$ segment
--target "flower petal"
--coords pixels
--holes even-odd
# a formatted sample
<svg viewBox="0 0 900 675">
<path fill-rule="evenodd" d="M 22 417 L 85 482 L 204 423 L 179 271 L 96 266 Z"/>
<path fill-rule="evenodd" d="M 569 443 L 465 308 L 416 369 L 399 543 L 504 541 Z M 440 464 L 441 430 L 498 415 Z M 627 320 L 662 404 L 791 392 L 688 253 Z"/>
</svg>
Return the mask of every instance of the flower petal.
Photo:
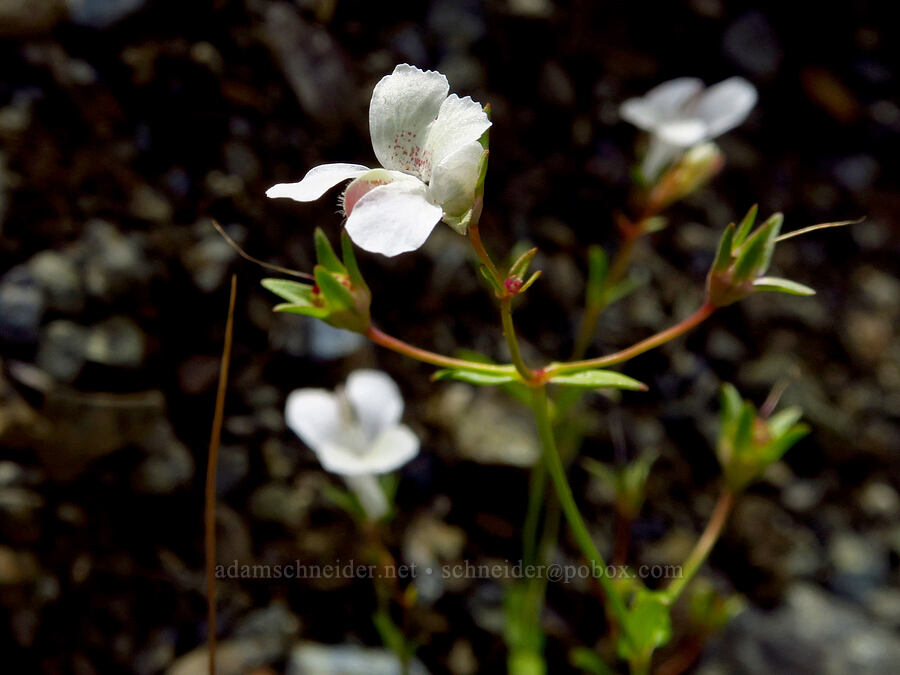
<svg viewBox="0 0 900 675">
<path fill-rule="evenodd" d="M 660 124 L 655 130 L 655 134 L 666 143 L 683 148 L 687 148 L 709 138 L 709 128 L 703 120 L 696 118 L 685 118 Z"/>
<path fill-rule="evenodd" d="M 333 393 L 322 389 L 300 389 L 292 392 L 287 399 L 285 413 L 286 424 L 300 437 L 303 442 L 315 451 L 341 437 L 345 424 L 341 418 L 339 401 Z"/>
<path fill-rule="evenodd" d="M 341 197 L 341 206 L 345 216 L 349 215 L 359 200 L 374 188 L 400 180 L 412 181 L 418 183 L 418 179 L 405 173 L 380 168 L 369 171 L 353 180 L 347 187 Z"/>
<path fill-rule="evenodd" d="M 480 143 L 476 140 L 461 147 L 446 157 L 434 168 L 427 194 L 428 199 L 432 202 L 440 204 L 444 213 L 453 216 L 461 216 L 473 206 L 475 185 L 478 177 L 478 166 L 484 150 Z"/>
<path fill-rule="evenodd" d="M 694 114 L 704 120 L 708 124 L 710 137 L 718 136 L 741 124 L 747 117 L 757 101 L 757 91 L 751 83 L 740 77 L 732 77 L 708 88 L 699 100 L 694 110 Z"/>
<path fill-rule="evenodd" d="M 420 248 L 442 216 L 442 209 L 426 199 L 426 185 L 417 180 L 395 182 L 374 188 L 359 199 L 347 220 L 346 229 L 353 242 L 365 250 L 391 256 Z"/>
<path fill-rule="evenodd" d="M 424 145 L 424 156 L 428 170 L 428 181 L 432 176 L 432 170 L 450 156 L 469 144 L 477 141 L 492 124 L 489 120 L 480 103 L 475 102 L 468 96 L 460 99 L 456 94 L 452 94 L 443 101 L 434 124 L 428 130 Z"/>
<path fill-rule="evenodd" d="M 620 106 L 620 116 L 626 121 L 646 131 L 652 131 L 663 122 L 678 118 L 689 101 L 700 93 L 704 87 L 702 81 L 696 78 L 682 77 L 663 83 L 652 89 L 642 97 L 629 99 Z"/>
<path fill-rule="evenodd" d="M 392 74 L 384 77 L 374 88 L 369 111 L 369 122 L 374 152 L 383 167 L 406 172 L 426 180 L 431 171 L 424 172 L 423 144 L 429 126 L 434 121 L 449 90 L 449 83 L 444 75 L 434 71 L 423 71 L 407 64 L 399 64 Z"/>
<path fill-rule="evenodd" d="M 409 428 L 401 424 L 382 431 L 371 446 L 361 453 L 340 443 L 326 443 L 317 450 L 317 457 L 325 470 L 345 476 L 354 476 L 386 473 L 397 469 L 414 457 L 418 453 L 419 440 Z"/>
<path fill-rule="evenodd" d="M 656 112 L 664 118 L 677 116 L 693 98 L 700 94 L 704 87 L 702 80 L 691 77 L 680 77 L 663 83 L 650 90 L 643 98 Z"/>
<path fill-rule="evenodd" d="M 405 404 L 397 384 L 386 373 L 372 369 L 361 369 L 351 373 L 347 379 L 345 394 L 359 422 L 370 440 L 374 440 L 382 430 L 397 425 L 402 415 Z"/>
<path fill-rule="evenodd" d="M 683 152 L 683 148 L 678 147 L 664 141 L 657 134 L 651 135 L 649 144 L 641 165 L 641 170 L 644 180 L 648 183 L 654 183 L 657 179 L 664 168 L 672 162 L 679 154 Z"/>
<path fill-rule="evenodd" d="M 266 195 L 271 198 L 289 198 L 302 202 L 315 201 L 331 188 L 342 182 L 359 176 L 369 171 L 367 167 L 361 165 L 336 163 L 316 166 L 307 173 L 302 180 L 296 183 L 283 183 L 275 185 L 267 190 Z"/>
<path fill-rule="evenodd" d="M 388 512 L 389 508 L 385 492 L 375 475 L 360 475 L 358 476 L 346 476 L 344 480 L 360 502 L 369 519 L 378 520 Z"/>
</svg>

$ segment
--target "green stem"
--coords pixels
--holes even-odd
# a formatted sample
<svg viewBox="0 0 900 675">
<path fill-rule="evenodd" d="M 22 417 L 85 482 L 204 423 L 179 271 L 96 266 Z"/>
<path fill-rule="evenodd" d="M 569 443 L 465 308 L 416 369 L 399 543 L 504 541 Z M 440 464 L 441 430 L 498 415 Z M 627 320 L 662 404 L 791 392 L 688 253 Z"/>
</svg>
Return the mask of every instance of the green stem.
<svg viewBox="0 0 900 675">
<path fill-rule="evenodd" d="M 578 508 L 565 474 L 565 470 L 557 449 L 548 410 L 548 402 L 545 386 L 533 387 L 532 393 L 533 397 L 532 406 L 543 451 L 543 457 L 548 470 L 565 517 L 582 552 L 592 565 L 604 571 L 607 567 L 604 559 L 597 549 Z M 619 593 L 612 581 L 602 572 L 598 577 L 606 599 L 612 609 L 621 629 L 627 638 L 627 610 Z"/>
<path fill-rule="evenodd" d="M 527 366 L 522 358 L 512 318 L 511 305 L 511 299 L 505 298 L 500 301 L 500 309 L 503 331 L 514 366 L 524 380 L 528 381 L 534 379 L 534 374 Z"/>
<path fill-rule="evenodd" d="M 544 370 L 546 377 L 569 372 L 574 372 L 592 368 L 600 368 L 622 363 L 678 337 L 691 330 L 708 318 L 717 308 L 706 301 L 701 307 L 688 317 L 667 329 L 616 353 L 592 359 L 551 364 Z"/>
<path fill-rule="evenodd" d="M 414 359 L 440 367 L 461 369 L 476 372 L 510 375 L 516 373 L 516 368 L 513 364 L 503 365 L 482 363 L 449 357 L 416 347 L 385 333 L 373 325 L 366 331 L 365 336 L 381 346 Z"/>
<path fill-rule="evenodd" d="M 480 236 L 479 225 L 477 221 L 469 225 L 467 232 L 470 241 L 477 255 L 481 261 L 490 271 L 498 283 L 502 285 L 504 280 L 490 256 L 485 249 Z"/>
<path fill-rule="evenodd" d="M 523 525 L 523 559 L 526 564 L 531 564 L 536 562 L 538 550 L 538 530 L 545 492 L 546 482 L 546 469 L 543 463 L 539 461 L 530 470 L 528 501 L 525 519 Z"/>
<path fill-rule="evenodd" d="M 720 495 L 712 515 L 705 529 L 684 564 L 681 577 L 672 581 L 666 592 L 669 602 L 673 604 L 706 560 L 720 535 L 734 502 L 734 494 L 731 490 L 727 489 Z"/>
</svg>

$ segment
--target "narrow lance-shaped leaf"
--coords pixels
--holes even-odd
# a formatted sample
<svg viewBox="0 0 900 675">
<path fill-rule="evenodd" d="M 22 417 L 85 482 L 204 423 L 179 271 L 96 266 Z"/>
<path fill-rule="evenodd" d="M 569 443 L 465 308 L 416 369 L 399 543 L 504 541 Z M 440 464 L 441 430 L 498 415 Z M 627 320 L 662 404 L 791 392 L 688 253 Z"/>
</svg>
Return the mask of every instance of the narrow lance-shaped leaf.
<svg viewBox="0 0 900 675">
<path fill-rule="evenodd" d="M 519 290 L 519 294 L 523 293 L 534 284 L 541 275 L 542 271 L 537 269 L 531 276 L 522 286 Z"/>
<path fill-rule="evenodd" d="M 272 311 L 283 313 L 299 314 L 316 318 L 323 319 L 330 315 L 330 311 L 327 307 L 322 307 L 285 303 L 274 306 Z"/>
<path fill-rule="evenodd" d="M 750 208 L 740 224 L 734 237 L 734 247 L 740 246 L 744 241 L 754 225 L 757 215 L 758 205 L 754 203 Z"/>
<path fill-rule="evenodd" d="M 561 374 L 550 378 L 549 383 L 571 386 L 591 388 L 609 388 L 645 391 L 649 388 L 639 381 L 617 372 L 601 370 L 590 370 L 569 374 Z"/>
<path fill-rule="evenodd" d="M 353 296 L 348 289 L 321 265 L 317 265 L 314 269 L 314 276 L 321 292 L 325 299 L 326 303 L 332 310 L 349 309 L 354 306 Z"/>
<path fill-rule="evenodd" d="M 434 381 L 447 380 L 447 379 L 460 381 L 481 386 L 494 386 L 517 381 L 517 377 L 512 375 L 483 373 L 456 369 L 442 369 L 434 373 L 430 378 Z"/>
<path fill-rule="evenodd" d="M 731 263 L 735 226 L 732 222 L 725 230 L 721 236 L 717 252 L 712 268 L 714 273 L 723 272 L 728 269 Z"/>
<path fill-rule="evenodd" d="M 591 245 L 588 251 L 588 279 L 586 291 L 586 304 L 589 306 L 597 306 L 602 303 L 603 297 L 604 287 L 609 266 L 608 257 L 604 249 L 597 245 Z"/>
<path fill-rule="evenodd" d="M 322 229 L 317 227 L 314 234 L 314 240 L 318 264 L 322 266 L 327 270 L 334 273 L 343 274 L 347 274 L 347 270 L 338 258 L 333 249 L 327 237 Z"/>
<path fill-rule="evenodd" d="M 308 305 L 312 306 L 314 304 L 312 299 L 313 289 L 311 285 L 288 280 L 273 278 L 266 278 L 261 281 L 262 286 L 292 304 L 301 305 Z"/>
<path fill-rule="evenodd" d="M 803 412 L 799 406 L 792 406 L 776 413 L 769 418 L 766 423 L 771 433 L 774 437 L 779 437 L 785 433 L 801 419 Z"/>
<path fill-rule="evenodd" d="M 511 266 L 509 272 L 509 276 L 514 278 L 523 279 L 528 271 L 530 266 L 538 252 L 538 248 L 534 247 L 522 254 Z"/>
<path fill-rule="evenodd" d="M 743 405 L 743 401 L 739 393 L 735 387 L 729 383 L 724 383 L 721 388 L 721 415 L 723 424 L 728 422 L 735 421 L 740 414 Z"/>
<path fill-rule="evenodd" d="M 484 265 L 479 265 L 479 274 L 484 278 L 492 289 L 498 294 L 504 294 L 505 290 L 499 283 L 493 273 Z"/>
<path fill-rule="evenodd" d="M 352 285 L 357 288 L 365 291 L 369 290 L 367 285 L 363 278 L 358 266 L 352 242 L 346 230 L 343 230 L 341 236 L 341 243 L 343 258 L 343 262 L 349 276 Z"/>
<path fill-rule="evenodd" d="M 753 282 L 754 290 L 764 292 L 779 292 L 793 295 L 804 296 L 810 296 L 815 295 L 816 291 L 812 288 L 803 284 L 786 279 L 775 277 L 759 277 Z"/>
<path fill-rule="evenodd" d="M 737 283 L 750 280 L 762 274 L 767 270 L 772 251 L 781 223 L 780 214 L 776 214 L 767 221 L 742 245 L 734 266 L 734 278 Z"/>
</svg>

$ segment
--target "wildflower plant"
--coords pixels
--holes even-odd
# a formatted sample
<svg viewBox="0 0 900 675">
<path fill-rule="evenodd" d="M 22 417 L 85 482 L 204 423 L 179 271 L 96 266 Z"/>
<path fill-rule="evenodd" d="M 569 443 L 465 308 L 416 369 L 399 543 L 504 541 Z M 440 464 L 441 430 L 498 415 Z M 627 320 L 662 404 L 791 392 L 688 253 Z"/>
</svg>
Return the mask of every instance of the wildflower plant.
<svg viewBox="0 0 900 675">
<path fill-rule="evenodd" d="M 706 280 L 705 299 L 691 315 L 660 332 L 615 353 L 585 359 L 601 312 L 635 288 L 628 270 L 635 243 L 665 225 L 664 209 L 703 186 L 722 167 L 724 156 L 711 140 L 743 122 L 756 102 L 756 91 L 747 81 L 735 77 L 706 89 L 698 79 L 680 77 L 622 105 L 621 117 L 651 134 L 639 173 L 634 214 L 618 218 L 623 243 L 612 259 L 599 246 L 585 246 L 589 272 L 583 316 L 571 359 L 534 365 L 523 359 L 514 325 L 512 301 L 539 281 L 540 271 L 531 270 L 538 249 L 528 249 L 508 267 L 500 266 L 484 247 L 479 230 L 487 165 L 489 116 L 480 103 L 451 94 L 444 75 L 402 64 L 375 86 L 368 114 L 377 169 L 354 164 L 328 164 L 312 168 L 300 182 L 276 184 L 266 194 L 305 202 L 320 198 L 330 189 L 350 180 L 339 200 L 346 220 L 339 259 L 323 230 L 316 228 L 314 284 L 268 278 L 262 284 L 283 300 L 274 310 L 303 314 L 364 335 L 378 345 L 435 367 L 433 379 L 455 379 L 479 386 L 498 386 L 531 409 L 543 453 L 533 468 L 524 519 L 523 562 L 545 563 L 555 555 L 558 522 L 564 517 L 584 559 L 597 569 L 606 569 L 606 559 L 590 531 L 567 478 L 568 467 L 584 467 L 611 486 L 625 535 L 611 558 L 627 566 L 627 531 L 643 505 L 656 454 L 647 448 L 634 463 L 613 470 L 592 460 L 573 462 L 582 439 L 576 422 L 582 395 L 591 390 L 646 390 L 645 384 L 613 369 L 694 329 L 720 309 L 762 290 L 809 296 L 815 291 L 789 280 L 767 276 L 773 252 L 781 238 L 782 216 L 775 213 L 757 227 L 755 205 L 741 222 L 725 227 Z M 572 652 L 572 662 L 591 672 L 610 672 L 624 664 L 634 674 L 649 673 L 655 650 L 672 640 L 671 610 L 707 558 L 738 495 L 808 432 L 795 408 L 772 414 L 772 404 L 759 411 L 728 384 L 722 394 L 720 435 L 716 449 L 723 473 L 721 494 L 706 528 L 684 562 L 682 575 L 661 588 L 649 588 L 633 575 L 618 579 L 597 575 L 606 610 L 608 646 L 598 652 L 583 647 Z M 371 320 L 379 295 L 364 282 L 352 245 L 390 257 L 418 249 L 441 220 L 469 240 L 497 307 L 511 362 L 506 364 L 434 353 L 382 332 Z M 356 371 L 341 390 L 300 389 L 288 397 L 286 422 L 317 455 L 323 467 L 347 480 L 364 523 L 375 523 L 391 511 L 390 495 L 376 476 L 398 469 L 419 452 L 418 438 L 400 422 L 404 403 L 393 380 L 378 371 Z M 529 675 L 549 672 L 543 654 L 546 638 L 540 624 L 547 580 L 527 578 L 507 587 L 505 634 L 510 672 Z M 723 600 L 704 586 L 691 599 L 692 616 L 708 633 L 739 611 L 739 600 Z M 408 658 L 411 648 L 382 605 L 375 620 L 386 643 Z M 407 594 L 399 602 L 415 602 Z"/>
</svg>

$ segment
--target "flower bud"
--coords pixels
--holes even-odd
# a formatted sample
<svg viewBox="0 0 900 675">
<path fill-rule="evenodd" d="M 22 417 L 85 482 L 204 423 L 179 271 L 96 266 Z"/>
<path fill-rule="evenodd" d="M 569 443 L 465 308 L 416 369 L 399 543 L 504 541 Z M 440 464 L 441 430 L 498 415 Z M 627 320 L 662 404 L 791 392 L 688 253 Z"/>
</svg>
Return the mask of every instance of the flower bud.
<svg viewBox="0 0 900 675">
<path fill-rule="evenodd" d="M 342 237 L 343 262 L 338 258 L 321 229 L 316 229 L 315 241 L 318 263 L 314 269 L 315 284 L 311 285 L 280 279 L 264 279 L 261 285 L 287 301 L 275 307 L 275 311 L 301 314 L 318 318 L 335 327 L 361 333 L 366 332 L 370 325 L 371 292 L 360 274 L 349 238 L 345 232 Z"/>
<path fill-rule="evenodd" d="M 807 286 L 785 279 L 763 276 L 768 270 L 784 217 L 777 212 L 751 233 L 757 210 L 755 206 L 750 209 L 740 225 L 730 224 L 721 237 L 716 257 L 707 278 L 707 300 L 716 307 L 727 306 L 757 291 L 773 291 L 799 295 L 812 295 L 816 292 Z"/>
<path fill-rule="evenodd" d="M 786 409 L 768 418 L 760 417 L 751 402 L 742 400 L 737 390 L 730 383 L 722 386 L 720 421 L 720 429 L 716 450 L 728 487 L 735 491 L 739 491 L 762 474 L 767 467 L 780 459 L 787 450 L 809 433 L 809 427 L 799 422 L 803 411 L 795 407 Z"/>
<path fill-rule="evenodd" d="M 651 192 L 648 202 L 652 205 L 652 211 L 658 211 L 700 188 L 719 172 L 724 165 L 724 156 L 716 144 L 712 142 L 707 142 L 695 146 L 687 152 L 669 169 L 662 175 Z"/>
</svg>

